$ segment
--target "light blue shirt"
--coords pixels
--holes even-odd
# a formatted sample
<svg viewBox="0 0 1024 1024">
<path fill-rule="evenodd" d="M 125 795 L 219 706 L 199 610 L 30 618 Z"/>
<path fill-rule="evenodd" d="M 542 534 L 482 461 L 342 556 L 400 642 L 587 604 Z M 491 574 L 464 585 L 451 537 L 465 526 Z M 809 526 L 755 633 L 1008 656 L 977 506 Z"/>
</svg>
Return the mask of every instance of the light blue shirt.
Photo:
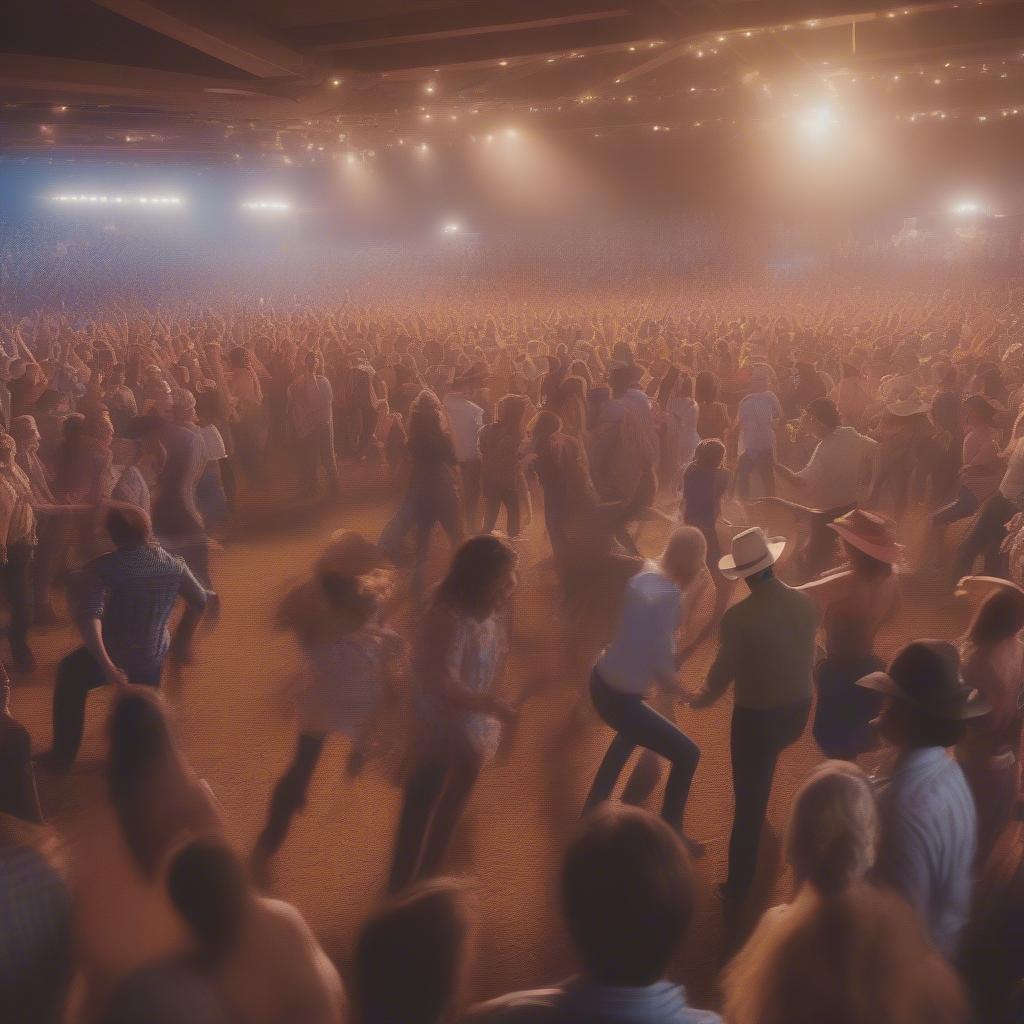
<svg viewBox="0 0 1024 1024">
<path fill-rule="evenodd" d="M 881 840 L 876 870 L 878 879 L 901 893 L 919 914 L 937 948 L 948 957 L 955 957 L 971 903 L 972 869 L 976 851 L 977 821 L 973 799 L 960 766 L 940 747 L 914 749 L 899 760 L 891 778 L 879 792 Z"/>
<path fill-rule="evenodd" d="M 718 1014 L 693 1008 L 688 1005 L 684 989 L 668 981 L 660 981 L 647 987 L 612 987 L 599 985 L 581 978 L 571 980 L 558 987 L 513 993 L 475 1007 L 464 1019 L 463 1024 L 598 1024 L 722 1024 Z"/>
<path fill-rule="evenodd" d="M 608 686 L 619 692 L 640 695 L 646 694 L 656 682 L 673 686 L 676 675 L 674 652 L 674 636 L 681 620 L 683 595 L 677 584 L 662 573 L 655 563 L 649 562 L 627 584 L 620 611 L 614 638 L 597 662 L 597 672 Z"/>
</svg>

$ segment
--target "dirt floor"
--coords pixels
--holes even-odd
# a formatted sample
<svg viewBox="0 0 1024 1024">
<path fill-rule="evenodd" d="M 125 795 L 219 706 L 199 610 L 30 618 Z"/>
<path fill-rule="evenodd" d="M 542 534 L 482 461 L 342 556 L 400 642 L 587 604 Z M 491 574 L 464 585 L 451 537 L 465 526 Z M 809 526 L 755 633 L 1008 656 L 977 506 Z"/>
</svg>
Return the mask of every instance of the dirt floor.
<svg viewBox="0 0 1024 1024">
<path fill-rule="evenodd" d="M 542 528 L 536 517 L 522 544 L 523 580 L 515 611 L 515 634 L 508 683 L 509 696 L 524 698 L 520 720 L 481 779 L 452 852 L 450 871 L 473 877 L 483 923 L 472 995 L 482 999 L 515 988 L 551 983 L 572 970 L 572 958 L 558 918 L 555 878 L 560 851 L 575 824 L 584 796 L 610 735 L 581 697 L 596 638 L 566 636 L 550 571 L 543 563 Z M 272 786 L 289 759 L 295 735 L 294 706 L 299 658 L 294 639 L 272 627 L 272 609 L 288 583 L 305 572 L 329 533 L 342 527 L 377 536 L 395 500 L 369 470 L 349 469 L 343 499 L 334 506 L 309 509 L 297 504 L 283 515 L 277 502 L 252 496 L 239 506 L 242 525 L 215 559 L 213 575 L 224 604 L 220 624 L 200 638 L 196 662 L 169 692 L 188 756 L 221 803 L 230 841 L 247 853 L 258 831 Z M 394 783 L 400 763 L 401 718 L 396 716 L 393 752 L 371 761 L 355 781 L 345 776 L 346 740 L 331 740 L 315 777 L 307 809 L 297 820 L 276 862 L 271 892 L 297 905 L 344 971 L 348 966 L 354 930 L 383 890 L 400 795 Z M 707 856 L 695 866 L 701 885 L 696 922 L 674 973 L 698 1005 L 715 1004 L 715 979 L 722 957 L 721 911 L 711 892 L 723 876 L 732 801 L 728 743 L 729 699 L 708 710 L 676 709 L 677 722 L 703 749 L 687 815 L 687 832 L 709 844 Z M 76 821 L 102 790 L 103 725 L 110 692 L 100 690 L 89 699 L 86 740 L 78 764 L 69 779 L 39 779 L 46 813 L 60 826 Z M 795 789 L 820 755 L 808 733 L 780 762 L 762 846 L 762 900 L 777 902 L 789 894 L 789 883 L 779 867 L 778 842 Z M 15 683 L 15 712 L 31 731 L 37 750 L 49 745 L 49 705 L 56 663 L 76 642 L 69 625 L 37 633 L 38 672 Z M 902 639 L 923 636 L 953 637 L 962 631 L 968 611 L 910 587 L 903 611 L 881 637 L 880 653 L 888 658 Z M 683 671 L 687 684 L 698 683 L 713 654 L 713 640 L 696 653 Z M 645 553 L 655 554 L 668 527 L 649 523 L 640 540 Z M 448 545 L 437 533 L 433 573 L 441 571 Z"/>
</svg>

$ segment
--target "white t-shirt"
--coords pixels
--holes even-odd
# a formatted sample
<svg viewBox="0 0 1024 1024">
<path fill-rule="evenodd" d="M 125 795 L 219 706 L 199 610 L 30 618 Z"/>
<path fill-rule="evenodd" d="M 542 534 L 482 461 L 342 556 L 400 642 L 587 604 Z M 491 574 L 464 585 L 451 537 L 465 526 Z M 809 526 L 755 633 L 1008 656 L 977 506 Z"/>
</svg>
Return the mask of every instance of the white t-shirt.
<svg viewBox="0 0 1024 1024">
<path fill-rule="evenodd" d="M 478 434 L 483 422 L 483 409 L 460 394 L 448 394 L 443 401 L 447 411 L 453 438 L 456 459 L 461 462 L 479 459 Z"/>
<path fill-rule="evenodd" d="M 772 391 L 750 393 L 743 398 L 738 407 L 739 439 L 739 453 L 750 452 L 765 452 L 774 453 L 775 447 L 774 424 L 783 417 L 783 410 L 777 397 Z"/>
</svg>

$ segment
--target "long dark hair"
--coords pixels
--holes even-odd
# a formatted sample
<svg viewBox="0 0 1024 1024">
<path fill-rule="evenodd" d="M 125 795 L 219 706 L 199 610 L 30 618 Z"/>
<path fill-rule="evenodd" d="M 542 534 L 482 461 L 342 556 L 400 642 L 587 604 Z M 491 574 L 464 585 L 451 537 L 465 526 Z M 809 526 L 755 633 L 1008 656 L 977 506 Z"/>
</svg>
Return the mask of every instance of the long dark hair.
<svg viewBox="0 0 1024 1024">
<path fill-rule="evenodd" d="M 978 647 L 991 646 L 1013 637 L 1024 628 L 1024 595 L 1016 588 L 1005 586 L 988 595 L 979 607 L 972 621 L 967 634 L 968 641 Z"/>
<path fill-rule="evenodd" d="M 716 402 L 719 396 L 719 382 L 717 377 L 712 371 L 701 371 L 695 379 L 694 396 L 698 404 L 704 405 Z"/>
<path fill-rule="evenodd" d="M 448 572 L 439 585 L 435 594 L 435 602 L 447 604 L 462 612 L 476 614 L 490 610 L 487 606 L 492 597 L 495 583 L 516 564 L 519 555 L 509 542 L 497 536 L 484 534 L 467 539 L 456 549 Z"/>
</svg>

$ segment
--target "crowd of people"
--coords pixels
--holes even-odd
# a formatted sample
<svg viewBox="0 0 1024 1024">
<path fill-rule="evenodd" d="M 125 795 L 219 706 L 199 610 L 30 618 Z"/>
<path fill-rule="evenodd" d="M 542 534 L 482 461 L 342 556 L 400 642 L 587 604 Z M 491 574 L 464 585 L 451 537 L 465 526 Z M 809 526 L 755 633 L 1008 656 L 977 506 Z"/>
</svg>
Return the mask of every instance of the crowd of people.
<svg viewBox="0 0 1024 1024">
<path fill-rule="evenodd" d="M 0 710 L 0 1019 L 16 1022 L 406 1024 L 568 1022 L 950 1024 L 1024 1022 L 1019 762 L 1024 702 L 1024 296 L 1010 284 L 838 289 L 685 280 L 632 293 L 538 278 L 511 287 L 482 273 L 474 284 L 405 291 L 393 266 L 364 297 L 337 283 L 314 297 L 172 297 L 160 303 L 102 288 L 78 309 L 50 304 L 59 275 L 45 273 L 46 302 L 23 313 L 34 279 L 7 278 L 20 299 L 0 314 L 0 568 L 10 654 Z M 571 665 L 586 650 L 579 711 L 610 730 L 603 760 L 577 768 L 593 780 L 560 865 L 560 910 L 579 965 L 573 979 L 468 1006 L 479 913 L 466 881 L 451 876 L 451 841 L 522 709 L 502 688 L 520 579 L 550 582 Z M 295 636 L 304 665 L 294 754 L 272 788 L 254 848 L 233 849 L 216 796 L 188 762 L 161 682 L 194 663 L 199 632 L 218 627 L 217 557 L 247 499 L 345 510 L 354 481 L 371 475 L 387 490 L 390 518 L 376 537 L 358 521 L 331 537 L 306 575 L 280 600 L 277 623 Z M 344 736 L 351 776 L 377 756 L 395 694 L 405 694 L 408 721 L 386 894 L 353 940 L 346 983 L 298 910 L 264 894 L 329 737 Z M 726 937 L 717 1012 L 692 1008 L 678 981 L 680 948 L 692 920 L 705 841 L 684 822 L 704 743 L 678 726 L 677 706 L 697 711 L 729 700 L 733 809 L 726 874 L 716 889 Z M 91 690 L 115 689 L 107 730 L 105 812 L 126 859 L 115 884 L 89 868 L 107 855 L 62 842 L 60 817 L 38 799 L 36 777 L 74 774 Z M 764 824 L 780 757 L 809 730 L 823 757 L 790 807 L 785 854 L 795 887 L 791 901 L 764 912 L 757 882 Z M 20 682 L 37 676 L 35 630 L 66 615 L 81 637 L 54 674 L 50 744 L 35 744 L 15 716 Z M 903 637 L 891 652 L 878 641 L 910 598 L 935 607 L 966 600 L 974 610 L 964 635 Z M 148 949 L 147 918 L 132 902 L 157 899 L 169 907 L 165 940 L 140 968 L 119 975 L 97 951 L 114 942 Z M 535 564 L 522 556 L 526 538 L 541 539 L 550 556 Z M 659 782 L 668 763 L 659 817 L 644 810 Z M 693 672 L 695 650 L 714 648 L 707 673 Z M 617 784 L 638 747 L 641 754 L 616 802 Z"/>
</svg>

